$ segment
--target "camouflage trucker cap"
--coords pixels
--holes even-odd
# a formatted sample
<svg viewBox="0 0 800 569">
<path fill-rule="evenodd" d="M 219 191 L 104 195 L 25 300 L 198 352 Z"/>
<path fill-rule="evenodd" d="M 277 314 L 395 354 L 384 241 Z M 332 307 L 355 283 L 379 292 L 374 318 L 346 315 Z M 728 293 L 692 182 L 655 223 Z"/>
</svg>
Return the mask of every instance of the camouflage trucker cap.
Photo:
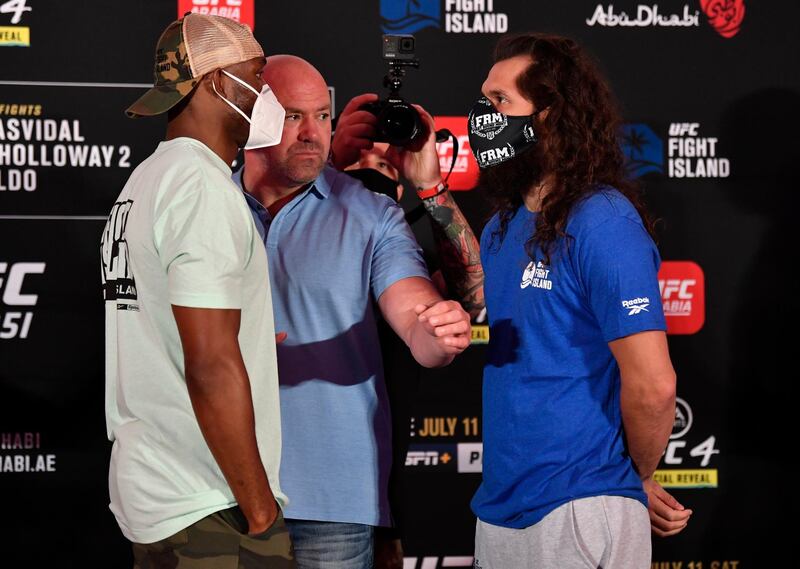
<svg viewBox="0 0 800 569">
<path fill-rule="evenodd" d="M 156 46 L 154 73 L 154 85 L 125 111 L 129 117 L 153 116 L 166 112 L 187 96 L 205 74 L 214 70 L 255 58 L 264 56 L 263 50 L 248 27 L 225 17 L 188 13 L 184 17 L 171 23 L 161 35 Z"/>
</svg>

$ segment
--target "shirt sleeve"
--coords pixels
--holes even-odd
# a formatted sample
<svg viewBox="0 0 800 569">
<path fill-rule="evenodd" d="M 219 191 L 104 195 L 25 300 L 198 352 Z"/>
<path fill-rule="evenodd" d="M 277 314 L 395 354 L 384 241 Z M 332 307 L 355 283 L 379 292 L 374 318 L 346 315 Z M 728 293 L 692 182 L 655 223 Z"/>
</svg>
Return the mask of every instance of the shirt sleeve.
<svg viewBox="0 0 800 569">
<path fill-rule="evenodd" d="M 402 279 L 412 277 L 430 278 L 419 247 L 404 217 L 403 209 L 393 203 L 384 211 L 381 219 L 375 231 L 375 246 L 373 247 L 370 285 L 374 298 L 378 299 L 389 286 Z"/>
<path fill-rule="evenodd" d="M 604 340 L 608 342 L 637 333 L 650 330 L 666 330 L 658 281 L 660 257 L 654 242 L 641 224 L 636 220 L 622 216 L 615 216 L 589 231 L 577 243 L 577 260 L 580 279 L 590 306 L 599 324 Z"/>
<path fill-rule="evenodd" d="M 242 308 L 242 278 L 250 257 L 253 235 L 253 223 L 246 211 L 246 206 L 240 202 L 243 198 L 232 189 L 202 187 L 165 207 L 155 225 L 156 248 L 168 278 L 168 297 L 170 304 L 198 308 L 235 309 Z"/>
</svg>

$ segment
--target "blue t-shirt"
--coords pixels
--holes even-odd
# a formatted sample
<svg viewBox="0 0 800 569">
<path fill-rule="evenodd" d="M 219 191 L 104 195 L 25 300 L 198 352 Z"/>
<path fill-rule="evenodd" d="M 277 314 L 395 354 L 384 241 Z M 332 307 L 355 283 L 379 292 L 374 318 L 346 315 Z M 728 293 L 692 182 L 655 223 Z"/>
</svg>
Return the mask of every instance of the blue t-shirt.
<svg viewBox="0 0 800 569">
<path fill-rule="evenodd" d="M 358 181 L 327 166 L 311 186 L 282 207 L 273 219 L 260 203 L 246 193 L 258 230 L 266 246 L 276 331 L 287 331 L 287 338 L 277 349 L 280 390 L 282 435 L 281 486 L 290 501 L 284 513 L 287 518 L 383 525 L 391 523 L 386 491 L 391 464 L 391 423 L 376 326 L 377 300 L 388 287 L 405 277 L 429 277 L 421 253 L 398 205 L 389 198 L 369 191 Z"/>
<path fill-rule="evenodd" d="M 500 227 L 497 215 L 488 223 L 481 237 L 481 254 L 485 276 L 485 290 L 490 326 L 490 340 L 483 380 L 483 481 L 472 501 L 473 512 L 486 523 L 512 528 L 524 528 L 536 523 L 560 505 L 579 498 L 601 495 L 627 496 L 646 503 L 646 498 L 625 446 L 620 407 L 620 371 L 607 342 L 646 330 L 666 330 L 657 279 L 660 257 L 635 208 L 619 191 L 604 187 L 574 206 L 565 232 L 574 238 L 566 249 L 560 240 L 548 266 L 531 262 L 523 245 L 533 235 L 536 215 L 522 206 L 511 220 L 502 243 L 493 233 Z"/>
</svg>

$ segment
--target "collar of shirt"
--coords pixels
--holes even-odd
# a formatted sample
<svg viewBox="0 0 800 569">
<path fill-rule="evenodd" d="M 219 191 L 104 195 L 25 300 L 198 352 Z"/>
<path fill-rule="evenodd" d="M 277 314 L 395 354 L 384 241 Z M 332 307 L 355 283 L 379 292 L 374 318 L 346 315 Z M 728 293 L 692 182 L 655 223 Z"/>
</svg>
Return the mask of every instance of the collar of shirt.
<svg viewBox="0 0 800 569">
<path fill-rule="evenodd" d="M 266 236 L 270 225 L 273 220 L 266 207 L 247 191 L 243 184 L 244 165 L 232 174 L 232 179 L 242 190 L 248 206 L 251 210 L 261 239 L 266 243 Z M 285 211 L 291 211 L 312 192 L 321 199 L 327 199 L 331 191 L 331 185 L 336 174 L 336 170 L 326 167 L 310 185 L 307 189 L 280 210 L 276 217 L 280 216 Z"/>
</svg>

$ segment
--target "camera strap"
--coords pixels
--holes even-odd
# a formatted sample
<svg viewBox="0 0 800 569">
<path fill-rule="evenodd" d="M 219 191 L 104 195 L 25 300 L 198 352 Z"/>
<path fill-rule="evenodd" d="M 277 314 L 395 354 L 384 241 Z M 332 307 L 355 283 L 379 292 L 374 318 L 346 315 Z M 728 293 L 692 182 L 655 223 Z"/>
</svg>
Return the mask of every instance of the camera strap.
<svg viewBox="0 0 800 569">
<path fill-rule="evenodd" d="M 453 146 L 453 151 L 450 168 L 447 174 L 444 178 L 443 183 L 447 185 L 448 180 L 454 168 L 458 156 L 459 146 L 457 137 L 447 129 L 438 129 L 435 133 L 437 143 L 442 143 L 451 138 Z"/>
</svg>

